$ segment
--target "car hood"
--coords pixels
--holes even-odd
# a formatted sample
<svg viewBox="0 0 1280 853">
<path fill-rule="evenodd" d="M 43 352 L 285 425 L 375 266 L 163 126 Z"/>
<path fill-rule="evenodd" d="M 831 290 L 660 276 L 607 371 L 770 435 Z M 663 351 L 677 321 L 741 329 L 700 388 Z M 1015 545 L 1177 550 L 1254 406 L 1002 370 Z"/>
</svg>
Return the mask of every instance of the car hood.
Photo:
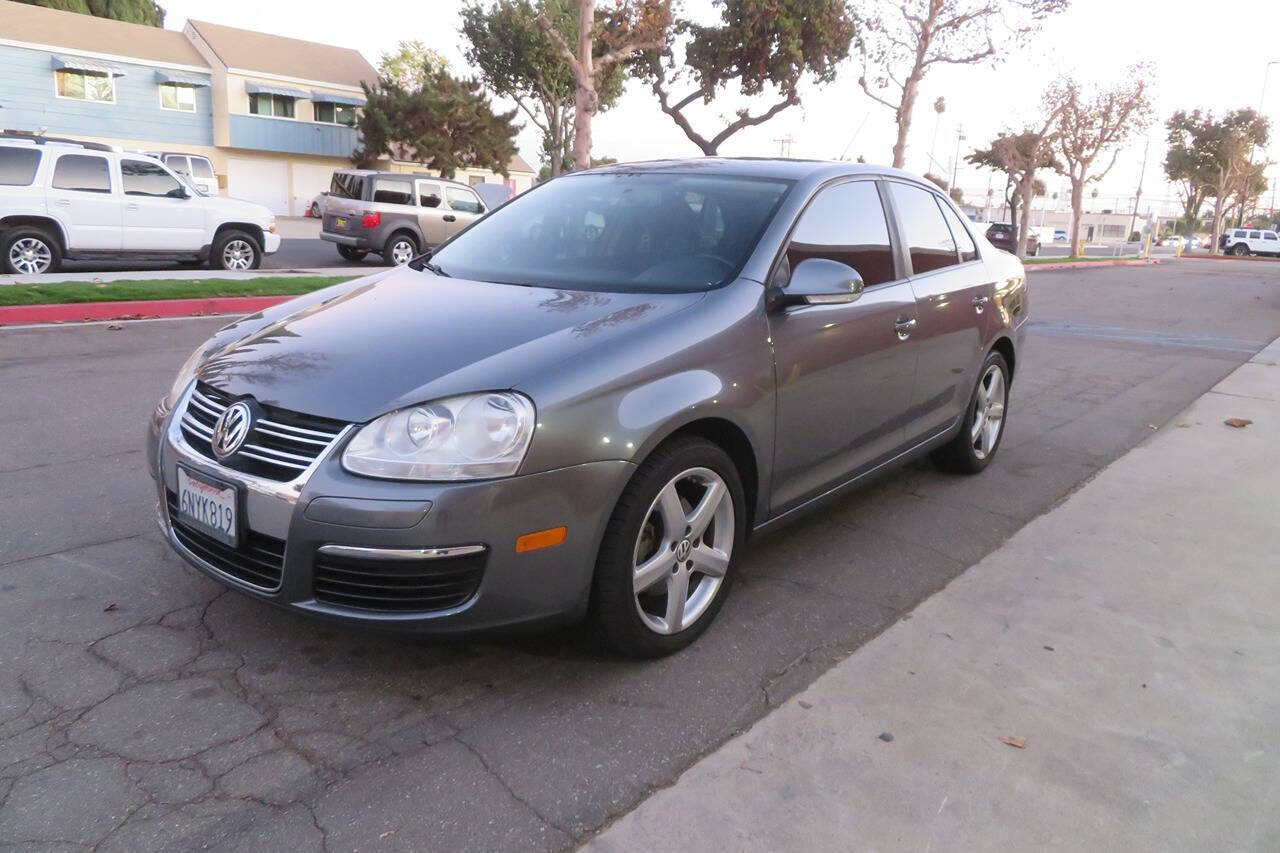
<svg viewBox="0 0 1280 853">
<path fill-rule="evenodd" d="M 213 214 L 221 219 L 239 219 L 260 224 L 264 224 L 273 220 L 274 216 L 270 210 L 264 206 L 250 201 L 222 196 L 209 195 L 203 197 L 201 201 L 206 211 Z"/>
<path fill-rule="evenodd" d="M 229 326 L 196 375 L 233 396 L 248 395 L 267 405 L 353 422 L 363 422 L 396 408 L 454 394 L 516 387 L 525 379 L 569 359 L 587 357 L 589 352 L 621 336 L 636 334 L 667 316 L 695 304 L 704 294 L 633 294 L 559 290 L 456 279 L 404 268 L 330 290 L 324 299 L 301 297 L 295 310 L 288 304 Z"/>
</svg>

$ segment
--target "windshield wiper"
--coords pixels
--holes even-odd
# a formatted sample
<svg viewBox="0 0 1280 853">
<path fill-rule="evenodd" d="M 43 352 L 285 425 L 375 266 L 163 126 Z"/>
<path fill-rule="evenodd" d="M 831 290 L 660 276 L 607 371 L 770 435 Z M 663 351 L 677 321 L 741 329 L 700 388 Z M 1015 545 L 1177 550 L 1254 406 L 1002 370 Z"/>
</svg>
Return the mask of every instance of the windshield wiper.
<svg viewBox="0 0 1280 853">
<path fill-rule="evenodd" d="M 430 263 L 430 259 L 433 254 L 429 251 L 410 261 L 406 266 L 417 271 L 421 271 L 425 269 L 441 277 L 452 277 L 437 264 Z"/>
<path fill-rule="evenodd" d="M 437 264 L 432 263 L 428 261 L 424 261 L 423 265 L 425 269 L 437 275 L 444 277 L 451 277 L 450 274 L 445 271 Z"/>
</svg>

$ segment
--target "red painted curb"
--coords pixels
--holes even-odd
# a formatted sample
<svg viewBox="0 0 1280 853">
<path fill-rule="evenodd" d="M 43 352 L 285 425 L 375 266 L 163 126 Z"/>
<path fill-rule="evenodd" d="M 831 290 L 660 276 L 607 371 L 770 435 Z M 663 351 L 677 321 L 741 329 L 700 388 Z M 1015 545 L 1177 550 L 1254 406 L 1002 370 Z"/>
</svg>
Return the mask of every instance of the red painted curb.
<svg viewBox="0 0 1280 853">
<path fill-rule="evenodd" d="M 1081 261 L 1046 264 L 1030 264 L 1026 266 L 1027 271 L 1040 270 L 1058 270 L 1116 266 L 1136 266 L 1153 265 L 1162 263 L 1162 259 L 1124 259 L 1126 260 L 1103 261 Z"/>
<path fill-rule="evenodd" d="M 294 299 L 296 295 L 227 297 L 101 302 L 16 306 L 0 306 L 0 326 L 24 324 L 59 323 L 104 320 L 251 313 Z"/>
</svg>

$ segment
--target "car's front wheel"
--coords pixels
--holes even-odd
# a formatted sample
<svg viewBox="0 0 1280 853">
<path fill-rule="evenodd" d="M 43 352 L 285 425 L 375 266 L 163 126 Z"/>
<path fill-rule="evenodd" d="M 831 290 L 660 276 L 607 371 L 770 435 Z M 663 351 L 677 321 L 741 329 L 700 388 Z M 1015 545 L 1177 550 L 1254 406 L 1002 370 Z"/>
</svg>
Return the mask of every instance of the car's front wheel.
<svg viewBox="0 0 1280 853">
<path fill-rule="evenodd" d="M 59 244 L 44 230 L 37 228 L 19 228 L 9 232 L 0 243 L 2 254 L 4 272 L 11 274 L 41 274 L 58 271 L 61 261 L 61 252 Z"/>
<path fill-rule="evenodd" d="M 1238 256 L 1246 256 L 1250 254 L 1248 246 L 1243 243 L 1238 243 L 1231 248 L 1231 254 Z"/>
<path fill-rule="evenodd" d="M 250 235 L 244 232 L 235 230 L 228 230 L 220 233 L 214 242 L 210 256 L 210 264 L 212 268 L 230 271 L 247 271 L 259 268 L 262 260 L 262 250 L 257 241 Z"/>
<path fill-rule="evenodd" d="M 998 449 L 1003 435 L 1008 402 L 1009 370 L 1004 357 L 998 352 L 992 351 L 983 365 L 979 380 L 972 393 L 960 431 L 951 441 L 934 452 L 934 459 L 943 468 L 961 473 L 979 473 L 990 463 Z"/>
<path fill-rule="evenodd" d="M 747 516 L 739 473 L 730 457 L 718 446 L 700 437 L 677 438 L 661 446 L 640 465 L 616 506 L 602 542 L 592 592 L 592 618 L 608 645 L 618 652 L 631 657 L 648 658 L 669 654 L 689 644 L 707 628 L 727 597 L 737 556 L 744 540 Z"/>
</svg>

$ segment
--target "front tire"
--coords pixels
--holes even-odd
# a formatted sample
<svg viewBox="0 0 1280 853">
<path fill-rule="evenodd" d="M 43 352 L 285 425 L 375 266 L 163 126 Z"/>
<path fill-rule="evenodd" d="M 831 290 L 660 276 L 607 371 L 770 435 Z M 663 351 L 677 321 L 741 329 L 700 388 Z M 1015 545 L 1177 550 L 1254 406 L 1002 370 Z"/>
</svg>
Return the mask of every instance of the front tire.
<svg viewBox="0 0 1280 853">
<path fill-rule="evenodd" d="M 1231 247 L 1230 253 L 1235 256 L 1248 256 L 1250 253 L 1248 246 L 1242 242 Z"/>
<path fill-rule="evenodd" d="M 983 365 L 979 380 L 972 393 L 959 433 L 951 441 L 934 452 L 933 458 L 941 468 L 959 473 L 975 474 L 981 472 L 991 462 L 999 448 L 1005 426 L 1009 384 L 1009 371 L 1007 363 L 1000 353 L 993 351 L 988 356 Z"/>
<path fill-rule="evenodd" d="M 242 272 L 258 269 L 262 261 L 262 250 L 257 240 L 247 233 L 237 230 L 227 230 L 219 234 L 214 242 L 210 256 L 210 264 L 213 269 Z"/>
<path fill-rule="evenodd" d="M 740 477 L 732 460 L 719 446 L 700 437 L 678 438 L 662 445 L 640 465 L 617 503 L 605 533 L 598 558 L 592 593 L 591 618 L 607 644 L 618 653 L 633 658 L 652 658 L 670 654 L 692 643 L 712 622 L 728 594 L 736 561 L 746 535 L 747 515 Z"/>
<path fill-rule="evenodd" d="M 61 265 L 62 255 L 60 245 L 49 233 L 42 229 L 33 227 L 21 227 L 9 232 L 0 243 L 0 258 L 5 273 L 17 275 L 45 274 L 57 271 Z"/>
</svg>

